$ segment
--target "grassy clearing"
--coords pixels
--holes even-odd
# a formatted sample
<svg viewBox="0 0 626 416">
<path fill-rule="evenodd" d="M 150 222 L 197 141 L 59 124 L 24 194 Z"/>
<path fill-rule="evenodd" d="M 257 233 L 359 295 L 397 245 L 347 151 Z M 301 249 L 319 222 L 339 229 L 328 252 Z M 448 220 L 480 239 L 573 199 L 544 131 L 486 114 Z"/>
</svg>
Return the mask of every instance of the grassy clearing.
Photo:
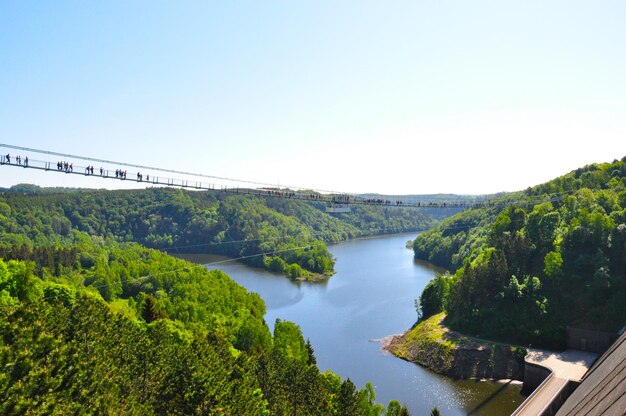
<svg viewBox="0 0 626 416">
<path fill-rule="evenodd" d="M 445 317 L 445 313 L 440 313 L 429 318 L 423 321 L 406 333 L 399 342 L 389 348 L 392 353 L 400 358 L 444 371 L 452 365 L 454 361 L 454 352 L 460 341 L 449 335 L 450 331 L 440 325 L 441 320 Z"/>
</svg>

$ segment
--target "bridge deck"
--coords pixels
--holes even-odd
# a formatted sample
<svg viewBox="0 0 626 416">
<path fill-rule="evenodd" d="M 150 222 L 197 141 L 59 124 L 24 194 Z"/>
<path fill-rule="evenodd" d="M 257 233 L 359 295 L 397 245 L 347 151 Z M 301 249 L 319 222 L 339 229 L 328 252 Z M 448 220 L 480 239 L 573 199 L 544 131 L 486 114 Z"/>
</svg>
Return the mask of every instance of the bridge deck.
<svg viewBox="0 0 626 416">
<path fill-rule="evenodd" d="M 399 199 L 393 200 L 378 198 L 366 198 L 351 194 L 326 194 L 303 191 L 297 192 L 287 189 L 275 189 L 227 186 L 193 180 L 160 176 L 154 172 L 147 173 L 144 168 L 144 175 L 137 171 L 133 172 L 124 171 L 124 175 L 116 176 L 115 171 L 108 168 L 94 167 L 93 173 L 87 169 L 89 165 L 75 163 L 70 167 L 57 167 L 56 163 L 45 160 L 39 160 L 32 158 L 18 162 L 13 156 L 9 161 L 6 156 L 0 154 L 0 166 L 36 170 L 60 174 L 85 176 L 90 178 L 131 182 L 149 186 L 164 186 L 241 194 L 294 199 L 315 202 L 321 202 L 334 205 L 327 211 L 337 213 L 350 212 L 349 208 L 342 209 L 333 207 L 336 203 L 347 207 L 354 205 L 380 206 L 389 207 L 412 208 L 466 209 L 487 206 L 504 205 L 504 203 L 482 202 L 471 203 L 449 202 L 433 202 L 411 201 Z"/>
<path fill-rule="evenodd" d="M 260 182 L 222 177 L 176 170 L 169 168 L 148 166 L 124 162 L 120 162 L 77 155 L 73 155 L 0 143 L 0 166 L 8 166 L 77 175 L 84 175 L 93 178 L 121 180 L 140 183 L 151 186 L 165 186 L 273 197 L 286 198 L 325 203 L 333 206 L 337 204 L 348 205 L 361 205 L 408 208 L 468 209 L 486 207 L 504 207 L 510 205 L 526 205 L 530 206 L 545 202 L 563 200 L 562 192 L 551 197 L 546 196 L 538 200 L 533 200 L 523 196 L 515 201 L 495 201 L 478 198 L 471 201 L 457 202 L 454 197 L 449 201 L 442 200 L 430 201 L 407 195 L 386 196 L 374 194 L 362 194 L 316 190 L 299 187 L 282 187 Z M 56 163 L 49 160 L 50 156 L 57 156 L 76 165 L 71 167 L 57 167 Z M 122 167 L 124 173 L 121 178 L 104 166 L 115 166 Z M 199 177 L 219 181 L 228 185 L 207 184 Z M 164 174 L 184 175 L 177 178 L 161 176 Z M 330 212 L 340 213 L 349 211 L 330 208 Z M 35 155 L 44 155 L 48 160 L 35 159 Z M 19 162 L 14 151 L 20 152 L 22 158 Z M 126 168 L 139 170 L 127 174 Z M 9 151 L 5 156 L 5 150 Z M 94 168 L 93 163 L 98 164 Z"/>
</svg>

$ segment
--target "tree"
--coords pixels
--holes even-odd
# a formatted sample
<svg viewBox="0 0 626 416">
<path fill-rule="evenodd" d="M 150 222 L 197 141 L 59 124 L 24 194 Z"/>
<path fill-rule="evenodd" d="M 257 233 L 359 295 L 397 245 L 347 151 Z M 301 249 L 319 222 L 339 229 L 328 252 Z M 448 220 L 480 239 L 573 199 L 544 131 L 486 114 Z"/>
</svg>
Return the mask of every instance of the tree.
<svg viewBox="0 0 626 416">
<path fill-rule="evenodd" d="M 423 315 L 423 311 L 422 306 L 420 300 L 423 295 L 423 292 L 422 295 L 414 300 L 414 305 L 417 315 L 417 322 L 418 322 L 422 319 Z"/>
<path fill-rule="evenodd" d="M 337 397 L 338 409 L 338 414 L 345 416 L 350 416 L 357 415 L 357 401 L 355 396 L 355 392 L 356 388 L 349 378 L 342 383 Z"/>
<path fill-rule="evenodd" d="M 291 322 L 277 319 L 274 328 L 274 349 L 279 352 L 283 356 L 289 359 L 294 360 L 304 365 L 308 364 L 309 360 L 309 351 L 306 345 L 301 331 L 299 326 Z"/>
<path fill-rule="evenodd" d="M 427 318 L 440 312 L 444 311 L 446 302 L 447 302 L 452 282 L 450 275 L 437 274 L 425 287 L 416 303 L 416 308 L 421 305 L 421 314 L 420 318 Z"/>
<path fill-rule="evenodd" d="M 142 311 L 141 315 L 146 323 L 150 323 L 156 320 L 161 319 L 165 319 L 169 317 L 166 311 L 159 306 L 155 297 L 151 295 L 146 295 L 144 303 L 142 307 Z"/>
<path fill-rule="evenodd" d="M 388 404 L 385 416 L 399 416 L 401 415 L 402 407 L 399 401 L 395 400 L 391 400 Z"/>
<path fill-rule="evenodd" d="M 314 349 L 311 343 L 309 338 L 307 338 L 306 345 L 305 345 L 307 350 L 308 356 L 308 361 L 309 365 L 316 366 L 316 358 L 314 353 Z"/>
</svg>

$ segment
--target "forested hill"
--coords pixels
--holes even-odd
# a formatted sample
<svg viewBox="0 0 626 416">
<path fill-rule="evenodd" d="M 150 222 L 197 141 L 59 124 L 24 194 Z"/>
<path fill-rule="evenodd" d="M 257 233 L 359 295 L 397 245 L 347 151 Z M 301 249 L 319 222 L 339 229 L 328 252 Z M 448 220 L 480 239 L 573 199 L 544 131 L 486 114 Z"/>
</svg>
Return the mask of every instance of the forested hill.
<svg viewBox="0 0 626 416">
<path fill-rule="evenodd" d="M 447 324 L 456 329 L 472 334 L 519 343 L 561 348 L 565 341 L 565 329 L 567 325 L 610 331 L 616 331 L 626 324 L 626 204 L 626 157 L 620 161 L 586 166 L 544 184 L 500 198 L 502 205 L 468 210 L 443 221 L 435 228 L 419 236 L 414 243 L 415 256 L 457 271 L 451 276 L 439 276 L 427 286 L 421 296 L 422 312 L 427 316 L 443 310 L 447 311 Z"/>
<path fill-rule="evenodd" d="M 241 257 L 249 264 L 284 272 L 292 277 L 306 277 L 316 274 L 328 275 L 332 273 L 334 261 L 324 244 L 361 236 L 422 230 L 432 226 L 435 221 L 417 210 L 391 207 L 354 207 L 351 213 L 330 215 L 324 212 L 324 205 L 279 198 L 266 198 L 248 195 L 233 195 L 216 192 L 196 192 L 165 188 L 153 188 L 142 190 L 82 190 L 74 192 L 63 190 L 53 193 L 25 185 L 15 186 L 16 192 L 5 192 L 0 197 L 0 209 L 4 218 L 0 223 L 1 244 L 14 250 L 18 247 L 53 241 L 57 245 L 65 245 L 73 230 L 118 241 L 134 241 L 146 246 L 174 252 L 199 252 Z"/>
<path fill-rule="evenodd" d="M 248 293 L 220 271 L 211 271 L 134 243 L 118 243 L 73 230 L 69 249 L 39 241 L 31 247 L 21 247 L 28 261 L 0 259 L 0 413 L 4 415 L 53 414 L 203 415 L 208 414 L 241 415 L 380 415 L 385 409 L 376 403 L 372 385 L 358 390 L 353 383 L 330 372 L 321 373 L 316 366 L 313 348 L 303 337 L 297 325 L 289 322 L 276 322 L 273 337 L 264 321 L 265 305 L 258 295 Z M 389 404 L 388 415 L 408 414 L 397 401 Z"/>
<path fill-rule="evenodd" d="M 175 190 L 158 189 L 143 191 L 87 191 L 56 194 L 4 195 L 0 202 L 0 415 L 42 414 L 215 415 L 382 415 L 386 408 L 376 403 L 371 383 L 359 390 L 349 379 L 343 380 L 335 373 L 318 371 L 313 348 L 293 322 L 276 322 L 273 335 L 264 321 L 265 304 L 257 294 L 249 293 L 220 271 L 210 271 L 127 239 L 164 247 L 173 244 L 204 244 L 206 234 L 217 242 L 251 237 L 271 242 L 271 236 L 282 237 L 276 244 L 302 244 L 324 235 L 324 222 L 315 229 L 267 207 L 262 200 L 239 197 L 221 197 Z M 331 260 L 323 245 L 302 254 L 317 263 L 324 258 Z M 390 402 L 386 415 L 409 414 L 397 401 Z M 342 222 L 345 232 L 358 228 Z M 338 220 L 328 217 L 328 225 Z"/>
</svg>

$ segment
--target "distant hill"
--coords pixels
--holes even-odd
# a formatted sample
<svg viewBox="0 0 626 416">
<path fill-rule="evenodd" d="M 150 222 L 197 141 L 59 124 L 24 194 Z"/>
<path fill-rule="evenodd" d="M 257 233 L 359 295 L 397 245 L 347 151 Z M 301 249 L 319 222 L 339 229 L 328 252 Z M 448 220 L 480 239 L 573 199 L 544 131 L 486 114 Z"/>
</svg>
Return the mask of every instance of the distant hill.
<svg viewBox="0 0 626 416">
<path fill-rule="evenodd" d="M 0 223 L 0 235 L 4 244 L 14 247 L 39 241 L 63 245 L 74 230 L 118 241 L 134 241 L 146 246 L 174 252 L 198 252 L 224 255 L 239 258 L 251 265 L 284 272 L 294 278 L 332 274 L 334 261 L 324 244 L 362 236 L 424 230 L 436 222 L 416 209 L 372 206 L 357 206 L 349 213 L 331 215 L 325 212 L 325 205 L 290 199 L 228 194 L 217 192 L 197 192 L 166 188 L 152 188 L 140 190 L 70 190 L 62 188 L 47 189 L 29 185 L 19 185 L 0 196 L 0 202 L 8 213 L 5 223 Z"/>
<path fill-rule="evenodd" d="M 0 188 L 0 192 L 5 193 L 11 193 L 34 194 L 53 194 L 64 193 L 85 192 L 97 190 L 92 188 L 80 188 L 58 187 L 41 187 L 37 185 L 31 184 L 27 184 L 23 183 L 14 185 L 9 188 Z"/>
<path fill-rule="evenodd" d="M 626 158 L 609 163 L 588 165 L 541 185 L 494 199 L 502 204 L 467 210 L 443 221 L 433 229 L 420 235 L 414 242 L 415 256 L 456 271 L 453 276 L 435 278 L 425 289 L 421 296 L 422 310 L 426 316 L 445 309 L 448 314 L 445 322 L 453 328 L 474 335 L 497 338 L 516 343 L 563 347 L 565 327 L 569 325 L 612 331 L 616 331 L 626 323 L 626 203 Z"/>
<path fill-rule="evenodd" d="M 420 203 L 427 206 L 430 203 L 441 204 L 445 203 L 450 206 L 458 205 L 467 206 L 492 200 L 506 195 L 506 193 L 479 195 L 439 194 L 413 194 L 397 196 L 371 193 L 359 194 L 359 196 L 365 199 L 373 199 L 394 200 L 399 199 L 405 201 L 409 201 L 413 203 Z M 430 208 L 426 207 L 420 209 L 420 212 L 433 218 L 439 221 L 452 216 L 464 210 L 464 208 Z"/>
</svg>

